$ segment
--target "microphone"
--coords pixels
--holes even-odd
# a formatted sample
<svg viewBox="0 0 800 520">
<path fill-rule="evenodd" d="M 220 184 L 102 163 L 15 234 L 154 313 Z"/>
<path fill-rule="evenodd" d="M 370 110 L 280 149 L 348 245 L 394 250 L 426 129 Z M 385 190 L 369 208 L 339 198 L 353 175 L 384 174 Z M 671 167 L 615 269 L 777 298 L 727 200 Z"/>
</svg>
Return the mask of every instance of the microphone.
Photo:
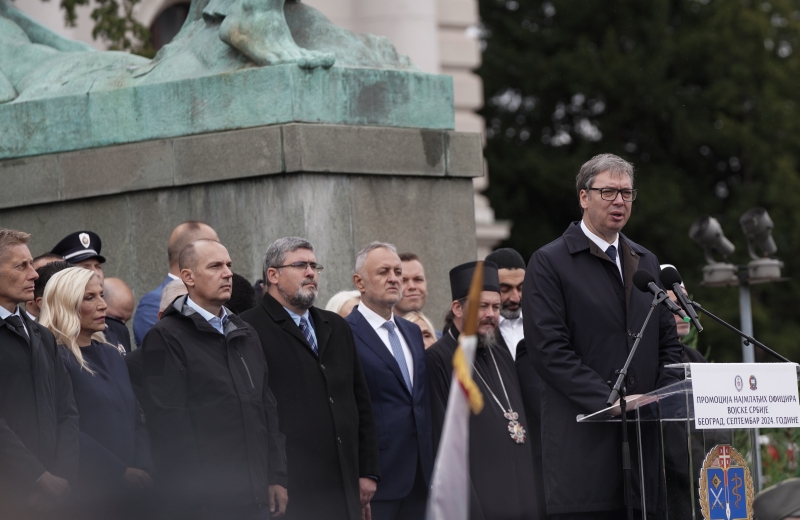
<svg viewBox="0 0 800 520">
<path fill-rule="evenodd" d="M 690 322 L 691 320 L 678 305 L 668 298 L 666 294 L 661 288 L 657 286 L 655 277 L 649 272 L 645 270 L 637 270 L 633 276 L 633 283 L 641 292 L 649 292 L 658 297 L 662 295 L 664 296 L 662 303 L 672 312 L 682 318 L 685 322 Z"/>
<path fill-rule="evenodd" d="M 691 322 L 700 333 L 703 330 L 694 307 L 690 302 L 681 285 L 681 278 L 677 270 L 673 266 L 668 266 L 660 271 L 660 281 L 664 286 L 672 289 L 680 304 L 686 312 L 691 320 Z"/>
</svg>

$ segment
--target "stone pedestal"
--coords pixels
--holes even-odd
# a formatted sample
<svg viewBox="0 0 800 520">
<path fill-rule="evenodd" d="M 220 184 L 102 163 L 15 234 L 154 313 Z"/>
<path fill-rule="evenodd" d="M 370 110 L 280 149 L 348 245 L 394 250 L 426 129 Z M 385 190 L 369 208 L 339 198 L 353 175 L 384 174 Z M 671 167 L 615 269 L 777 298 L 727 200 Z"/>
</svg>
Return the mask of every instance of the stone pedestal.
<svg viewBox="0 0 800 520">
<path fill-rule="evenodd" d="M 448 269 L 476 257 L 472 178 L 483 174 L 480 135 L 433 129 L 290 123 L 40 155 L 1 161 L 0 220 L 4 226 L 32 233 L 31 253 L 42 254 L 68 233 L 87 228 L 102 236 L 107 276 L 117 276 L 129 282 L 137 298 L 161 283 L 168 269 L 166 245 L 173 227 L 189 218 L 205 221 L 215 228 L 232 255 L 234 271 L 252 280 L 260 277 L 265 248 L 277 238 L 289 235 L 304 236 L 317 246 L 317 260 L 323 264 L 318 305 L 323 306 L 334 292 L 352 288 L 352 271 L 356 252 L 373 239 L 395 243 L 400 251 L 416 252 L 425 264 L 429 282 L 429 299 L 425 311 L 439 327 L 450 303 Z"/>
</svg>

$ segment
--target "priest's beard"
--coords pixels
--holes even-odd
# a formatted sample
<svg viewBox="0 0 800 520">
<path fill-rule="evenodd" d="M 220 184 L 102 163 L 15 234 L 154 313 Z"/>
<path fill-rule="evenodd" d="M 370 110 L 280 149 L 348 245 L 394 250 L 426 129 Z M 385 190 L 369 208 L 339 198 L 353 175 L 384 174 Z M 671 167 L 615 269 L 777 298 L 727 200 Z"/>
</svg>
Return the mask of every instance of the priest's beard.
<svg viewBox="0 0 800 520">
<path fill-rule="evenodd" d="M 500 315 L 505 319 L 510 320 L 514 320 L 519 318 L 521 313 L 521 307 L 519 303 L 513 302 L 509 300 L 501 305 Z"/>
<path fill-rule="evenodd" d="M 477 334 L 478 344 L 478 348 L 492 348 L 497 346 L 497 339 L 496 332 L 493 328 L 484 332 L 480 332 Z"/>
<path fill-rule="evenodd" d="M 309 309 L 314 303 L 317 296 L 317 282 L 312 279 L 314 278 L 306 278 L 302 283 L 294 295 L 289 295 L 279 283 L 277 286 L 279 292 L 285 301 L 294 307 L 301 309 Z"/>
</svg>

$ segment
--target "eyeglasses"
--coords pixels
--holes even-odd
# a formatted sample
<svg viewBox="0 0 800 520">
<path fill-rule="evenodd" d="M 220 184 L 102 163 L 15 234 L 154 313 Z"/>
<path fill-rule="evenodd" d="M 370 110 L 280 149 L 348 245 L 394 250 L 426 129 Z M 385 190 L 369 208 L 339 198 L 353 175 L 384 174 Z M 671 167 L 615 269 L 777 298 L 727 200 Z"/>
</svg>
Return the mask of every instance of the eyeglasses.
<svg viewBox="0 0 800 520">
<path fill-rule="evenodd" d="M 622 200 L 625 202 L 631 202 L 635 200 L 638 192 L 638 189 L 627 189 L 605 188 L 587 188 L 590 190 L 599 191 L 602 200 L 609 201 L 614 201 L 621 192 L 622 196 Z"/>
<path fill-rule="evenodd" d="M 293 268 L 298 269 L 304 271 L 308 269 L 309 267 L 318 273 L 320 273 L 324 268 L 323 266 L 314 262 L 295 262 L 295 263 L 279 266 L 274 266 L 273 269 L 289 268 Z"/>
</svg>

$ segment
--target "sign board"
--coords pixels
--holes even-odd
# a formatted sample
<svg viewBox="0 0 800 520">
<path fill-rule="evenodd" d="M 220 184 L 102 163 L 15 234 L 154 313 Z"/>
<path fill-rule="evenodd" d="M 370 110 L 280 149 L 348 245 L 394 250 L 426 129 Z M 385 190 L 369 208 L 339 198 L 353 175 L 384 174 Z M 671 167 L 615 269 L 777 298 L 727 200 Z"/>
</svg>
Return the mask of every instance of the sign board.
<svg viewBox="0 0 800 520">
<path fill-rule="evenodd" d="M 730 364 L 704 363 L 696 364 L 692 363 L 691 370 L 695 416 L 695 426 L 699 429 L 719 429 L 800 427 L 800 404 L 798 400 L 798 385 L 796 363 L 744 363 Z"/>
</svg>

